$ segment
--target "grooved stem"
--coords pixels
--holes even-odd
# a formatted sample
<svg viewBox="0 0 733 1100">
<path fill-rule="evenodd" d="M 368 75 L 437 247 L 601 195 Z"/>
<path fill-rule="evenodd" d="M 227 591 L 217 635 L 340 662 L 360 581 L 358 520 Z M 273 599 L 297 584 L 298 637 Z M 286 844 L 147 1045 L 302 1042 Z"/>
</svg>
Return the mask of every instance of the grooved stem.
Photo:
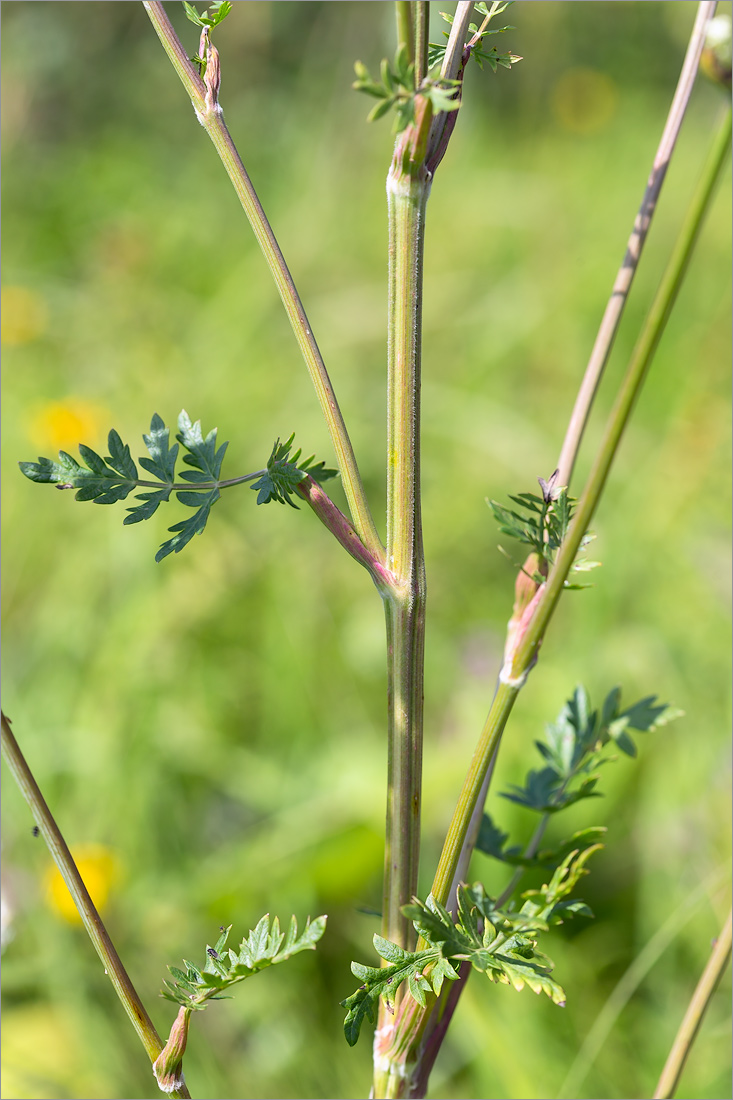
<svg viewBox="0 0 733 1100">
<path fill-rule="evenodd" d="M 397 155 L 387 183 L 389 223 L 388 437 L 387 476 L 387 567 L 395 577 L 396 589 L 385 600 L 388 652 L 388 792 L 383 921 L 383 936 L 406 947 L 410 937 L 410 923 L 399 910 L 417 891 L 422 753 L 424 627 L 426 590 L 420 504 L 420 372 L 424 214 L 430 186 L 422 171 L 413 176 L 401 170 Z"/>
</svg>

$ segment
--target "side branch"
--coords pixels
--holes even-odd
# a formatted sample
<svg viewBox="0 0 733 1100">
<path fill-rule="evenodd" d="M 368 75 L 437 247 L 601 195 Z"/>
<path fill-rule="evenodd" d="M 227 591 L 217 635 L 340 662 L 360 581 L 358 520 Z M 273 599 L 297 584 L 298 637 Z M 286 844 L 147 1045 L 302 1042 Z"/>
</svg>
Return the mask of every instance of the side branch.
<svg viewBox="0 0 733 1100">
<path fill-rule="evenodd" d="M 189 61 L 161 3 L 157 0 L 144 0 L 144 6 L 161 41 L 193 104 L 197 117 L 209 135 L 229 176 L 272 274 L 317 394 L 328 427 L 355 527 L 364 543 L 375 557 L 383 557 L 384 550 L 368 504 L 350 439 L 323 360 L 292 277 L 258 197 L 227 128 L 218 102 L 214 102 Z"/>
<path fill-rule="evenodd" d="M 609 357 L 637 268 L 686 111 L 696 76 L 705 40 L 705 31 L 715 12 L 716 0 L 701 0 L 672 103 L 622 263 L 613 286 L 572 412 L 558 462 L 558 484 L 569 485 L 578 451 L 600 381 Z"/>
<path fill-rule="evenodd" d="M 395 574 L 385 567 L 381 559 L 373 556 L 363 543 L 354 527 L 315 480 L 309 474 L 296 486 L 296 492 L 311 508 L 318 518 L 350 555 L 368 571 L 381 595 L 385 597 L 395 593 L 399 588 Z"/>
<path fill-rule="evenodd" d="M 73 858 L 12 732 L 9 721 L 3 713 L 1 717 L 2 737 L 2 754 L 20 790 L 33 813 L 41 833 L 58 868 L 71 894 L 87 933 L 123 1006 L 151 1061 L 155 1061 L 163 1049 L 163 1044 L 120 959 L 74 862 Z M 174 1097 L 191 1098 L 185 1085 L 169 1094 Z"/>
</svg>

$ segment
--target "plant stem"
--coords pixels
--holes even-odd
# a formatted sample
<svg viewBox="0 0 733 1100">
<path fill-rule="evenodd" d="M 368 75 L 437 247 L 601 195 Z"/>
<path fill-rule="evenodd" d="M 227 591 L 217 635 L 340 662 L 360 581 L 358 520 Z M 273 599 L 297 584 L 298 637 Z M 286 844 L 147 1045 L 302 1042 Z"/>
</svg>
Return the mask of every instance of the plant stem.
<svg viewBox="0 0 733 1100">
<path fill-rule="evenodd" d="M 462 843 L 492 754 L 520 689 L 532 665 L 583 537 L 600 498 L 621 438 L 675 300 L 719 175 L 726 161 L 730 140 L 731 109 L 729 107 L 717 133 L 700 181 L 632 357 L 615 405 L 609 417 L 605 434 L 575 515 L 547 581 L 541 588 L 536 609 L 512 660 L 509 676 L 503 673 L 447 836 L 432 891 L 437 900 L 445 905 L 458 857 L 452 846 Z"/>
<path fill-rule="evenodd" d="M 2 754 L 20 790 L 33 813 L 35 820 L 72 897 L 88 935 L 120 1000 L 152 1063 L 163 1050 L 163 1044 L 134 987 L 114 947 L 105 927 L 77 869 L 72 856 L 12 732 L 9 721 L 3 713 L 0 717 L 2 732 Z M 186 1086 L 169 1094 L 174 1097 L 190 1098 Z"/>
<path fill-rule="evenodd" d="M 654 1094 L 654 1100 L 667 1100 L 674 1095 L 688 1055 L 701 1025 L 703 1017 L 718 983 L 731 957 L 731 946 L 733 914 L 729 912 L 726 922 L 714 945 L 711 955 L 696 988 L 671 1049 Z"/>
<path fill-rule="evenodd" d="M 633 354 L 596 459 L 573 520 L 547 581 L 537 592 L 535 611 L 508 667 L 504 669 L 460 795 L 443 847 L 431 892 L 438 902 L 447 906 L 471 820 L 484 790 L 484 781 L 511 710 L 533 664 L 583 536 L 598 503 L 622 435 L 675 300 L 719 175 L 726 163 L 731 137 L 731 108 L 727 110 L 719 128 L 701 178 Z M 380 1061 L 384 1091 L 375 1095 L 417 1096 L 408 1081 L 420 1078 L 417 1046 L 426 1030 L 427 1020 L 437 1001 L 434 995 L 426 994 L 427 1007 L 404 1003 L 393 1025 L 391 1044 L 380 1044 Z M 401 1092 L 389 1092 L 399 1087 Z"/>
<path fill-rule="evenodd" d="M 441 69 L 441 78 L 447 80 L 456 79 L 462 65 L 469 24 L 474 12 L 473 0 L 461 0 L 457 4 Z"/>
<path fill-rule="evenodd" d="M 388 792 L 383 921 L 383 936 L 405 947 L 408 943 L 412 926 L 399 910 L 417 891 L 422 749 L 424 628 L 426 591 L 420 503 L 420 387 L 424 221 L 430 183 L 424 170 L 424 146 L 430 122 L 430 104 L 424 99 L 416 107 L 421 116 L 414 133 L 400 134 L 387 184 L 389 226 L 387 512 L 387 565 L 400 587 L 385 600 L 388 655 Z"/>
<path fill-rule="evenodd" d="M 397 49 L 400 50 L 403 46 L 407 51 L 408 63 L 412 63 L 415 59 L 412 11 L 413 5 L 410 0 L 395 0 L 395 10 L 397 34 Z"/>
<path fill-rule="evenodd" d="M 621 1013 L 641 984 L 675 938 L 704 902 L 709 902 L 712 893 L 724 886 L 730 880 L 730 870 L 727 862 L 697 885 L 671 913 L 664 923 L 644 946 L 628 967 L 606 1000 L 586 1035 L 557 1093 L 557 1097 L 572 1097 L 577 1096 L 586 1076 L 616 1023 Z"/>
<path fill-rule="evenodd" d="M 524 678 L 536 655 L 567 576 L 599 501 L 623 434 L 677 296 L 718 179 L 726 163 L 731 141 L 731 108 L 728 107 L 720 124 L 698 185 L 634 351 L 591 471 L 566 537 L 562 544 L 535 612 L 513 661 L 513 675 Z"/>
<path fill-rule="evenodd" d="M 715 3 L 704 0 L 700 4 L 673 100 L 643 198 L 626 251 L 624 262 L 617 276 L 571 416 L 558 465 L 558 484 L 568 484 L 597 387 L 607 361 L 645 241 L 688 103 L 698 66 L 708 20 L 714 13 Z M 459 881 L 465 876 L 478 832 L 492 772 L 491 766 L 488 771 L 470 824 L 449 897 L 453 898 Z M 487 16 L 481 28 L 489 21 Z"/>
<path fill-rule="evenodd" d="M 427 0 L 416 0 L 414 7 L 415 13 L 415 86 L 418 88 L 427 75 L 428 69 L 429 23 L 429 5 Z"/>
<path fill-rule="evenodd" d="M 559 473 L 558 484 L 567 486 L 571 481 L 574 465 L 596 392 L 609 357 L 648 233 L 691 94 L 705 40 L 706 29 L 715 12 L 716 0 L 701 0 L 687 49 L 677 86 L 639 210 L 627 246 L 623 261 L 613 286 L 572 412 L 558 462 Z"/>
<path fill-rule="evenodd" d="M 494 752 L 520 690 L 521 683 L 509 684 L 500 682 L 473 756 L 445 841 L 431 891 L 436 900 L 445 906 L 452 901 L 449 894 L 469 824 Z"/>
<path fill-rule="evenodd" d="M 353 526 L 314 479 L 307 475 L 297 486 L 296 492 L 311 508 L 320 520 L 354 559 L 364 566 L 370 574 L 380 594 L 385 598 L 394 595 L 396 589 L 394 576 L 384 565 L 381 560 L 373 557 L 365 547 Z"/>
<path fill-rule="evenodd" d="M 369 507 L 348 433 L 319 349 L 291 275 L 267 218 L 226 126 L 218 103 L 208 105 L 206 89 L 189 60 L 166 14 L 162 3 L 157 0 L 144 0 L 144 6 L 161 41 L 192 102 L 197 117 L 208 133 L 230 178 L 272 274 L 315 388 L 332 441 L 354 525 L 365 545 L 375 557 L 382 557 L 384 550 Z"/>
</svg>

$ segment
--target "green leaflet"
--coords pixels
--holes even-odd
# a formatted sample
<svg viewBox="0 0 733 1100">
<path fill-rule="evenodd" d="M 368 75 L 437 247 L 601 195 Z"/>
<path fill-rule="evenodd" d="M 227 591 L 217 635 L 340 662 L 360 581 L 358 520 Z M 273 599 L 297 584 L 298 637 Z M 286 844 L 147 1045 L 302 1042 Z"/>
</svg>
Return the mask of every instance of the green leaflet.
<svg viewBox="0 0 733 1100">
<path fill-rule="evenodd" d="M 194 5 L 183 0 L 183 5 L 188 19 L 197 26 L 213 28 L 222 22 L 233 8 L 230 0 L 217 0 L 209 5 L 208 10 L 204 14 L 200 15 Z"/>
<path fill-rule="evenodd" d="M 179 553 L 195 535 L 203 532 L 214 504 L 219 500 L 222 488 L 257 479 L 258 503 L 266 503 L 272 499 L 291 504 L 290 497 L 307 474 L 319 483 L 336 476 L 337 470 L 325 468 L 324 462 L 314 463 L 314 456 L 300 462 L 300 450 L 290 457 L 293 435 L 284 445 L 276 441 L 266 469 L 221 483 L 221 470 L 228 443 L 217 445 L 217 428 L 203 436 L 200 421 L 192 422 L 184 409 L 178 419 L 177 443 L 169 445 L 169 429 L 157 413 L 152 416 L 149 433 L 142 436 L 149 455 L 139 459 L 139 464 L 155 481 L 142 480 L 128 448 L 114 429 L 108 435 L 109 455 L 104 459 L 88 446 L 80 443 L 79 450 L 85 466 L 61 450 L 58 462 L 42 457 L 36 462 L 19 462 L 21 472 L 33 482 L 56 484 L 59 489 L 76 489 L 76 500 L 91 500 L 98 504 L 110 504 L 126 499 L 136 489 L 144 489 L 133 496 L 138 503 L 130 507 L 123 523 L 127 525 L 149 519 L 174 492 L 179 503 L 194 512 L 168 529 L 174 536 L 162 544 L 155 557 L 158 562 L 172 553 Z M 182 484 L 175 482 L 177 458 L 182 449 L 184 464 L 189 468 L 181 471 Z"/>
<path fill-rule="evenodd" d="M 395 993 L 402 983 L 407 981 L 410 995 L 422 1005 L 426 1005 L 425 992 L 432 991 L 439 995 L 445 977 L 454 980 L 458 978 L 458 972 L 444 955 L 439 946 L 416 952 L 409 952 L 375 934 L 373 938 L 375 949 L 380 956 L 392 965 L 385 967 L 371 967 L 355 962 L 351 964 L 352 972 L 362 983 L 354 994 L 339 1003 L 347 1009 L 344 1027 L 345 1038 L 350 1046 L 356 1045 L 364 1020 L 375 1021 L 380 997 L 384 998 L 386 1004 L 393 1010 Z M 422 972 L 427 968 L 428 976 Z"/>
<path fill-rule="evenodd" d="M 565 992 L 552 976 L 553 963 L 537 946 L 540 934 L 571 917 L 594 915 L 584 901 L 570 896 L 586 871 L 589 857 L 602 848 L 603 827 L 589 827 L 576 832 L 556 848 L 525 857 L 519 847 L 506 848 L 508 838 L 485 813 L 477 844 L 479 850 L 519 869 L 530 867 L 552 873 L 549 882 L 521 894 L 521 909 L 510 899 L 505 907 L 487 895 L 481 883 L 458 888 L 456 918 L 431 896 L 424 902 L 416 898 L 402 910 L 428 945 L 423 951 L 408 952 L 375 934 L 374 949 L 390 966 L 378 968 L 352 962 L 351 971 L 363 984 L 340 1004 L 348 1010 L 343 1027 L 348 1044 L 356 1044 L 364 1020 L 374 1021 L 380 997 L 392 1007 L 397 989 L 406 982 L 408 995 L 425 1008 L 427 993 L 439 995 L 445 978 L 456 980 L 460 963 L 467 962 L 490 980 L 547 995 L 557 1006 L 565 1004 Z M 604 748 L 613 742 L 632 756 L 636 751 L 626 730 L 649 731 L 672 720 L 681 713 L 649 696 L 622 711 L 620 688 L 610 691 L 600 711 L 593 711 L 586 689 L 578 686 L 555 722 L 547 727 L 545 741 L 535 743 L 547 766 L 540 771 L 530 771 L 523 787 L 515 787 L 503 796 L 547 816 L 593 794 L 597 778 L 592 772 L 599 766 Z M 543 501 L 532 501 L 532 510 L 541 513 Z M 559 511 L 563 524 L 567 523 L 567 511 Z"/>
<path fill-rule="evenodd" d="M 541 771 L 529 770 L 523 786 L 513 786 L 502 797 L 540 813 L 554 813 L 584 798 L 598 797 L 596 769 L 611 759 L 605 751 L 609 745 L 614 745 L 629 756 L 636 756 L 636 747 L 628 732 L 629 728 L 648 733 L 679 716 L 682 712 L 666 704 L 656 704 L 656 696 L 648 696 L 632 706 L 621 710 L 621 691 L 617 686 L 607 696 L 600 711 L 592 710 L 589 697 L 584 687 L 578 686 L 554 723 L 547 725 L 545 740 L 534 742 L 546 765 Z"/>
<path fill-rule="evenodd" d="M 498 909 L 480 883 L 458 889 L 458 911 L 456 919 L 430 895 L 425 902 L 416 898 L 401 909 L 428 944 L 426 949 L 410 953 L 375 934 L 374 945 L 377 953 L 393 965 L 378 968 L 352 962 L 351 970 L 362 982 L 357 991 L 340 1003 L 348 1010 L 343 1028 L 349 1045 L 356 1044 L 364 1020 L 374 1020 L 380 996 L 391 1007 L 400 984 L 407 982 L 408 994 L 422 1006 L 426 1006 L 426 993 L 440 994 L 444 979 L 457 980 L 460 962 L 467 961 L 492 981 L 510 984 L 519 991 L 526 986 L 537 993 L 543 993 L 561 1007 L 565 1002 L 565 990 L 551 977 L 552 961 L 537 949 L 537 935 L 568 916 L 590 912 L 582 902 L 566 899 L 585 872 L 585 862 L 600 845 L 595 845 L 580 853 L 576 850 L 568 854 L 547 885 L 524 895 L 527 899 L 519 912 Z"/>
<path fill-rule="evenodd" d="M 396 53 L 392 66 L 385 58 L 380 64 L 380 80 L 373 79 L 365 65 L 358 61 L 354 66 L 357 79 L 351 87 L 379 100 L 366 117 L 368 121 L 374 121 L 394 109 L 395 113 L 394 132 L 399 133 L 415 120 L 415 95 L 423 96 L 431 102 L 434 113 L 453 111 L 460 106 L 459 100 L 455 98 L 456 90 L 460 82 L 452 80 L 427 80 L 417 92 L 415 88 L 414 64 L 409 63 L 407 49 L 404 42 Z"/>
<path fill-rule="evenodd" d="M 517 508 L 508 508 L 491 499 L 487 501 L 501 532 L 530 547 L 550 568 L 566 535 L 575 509 L 576 500 L 568 495 L 565 487 L 555 487 L 556 471 L 548 481 L 538 477 L 543 495 L 524 493 L 508 496 Z M 572 572 L 586 572 L 596 567 L 601 563 L 586 560 L 581 556 L 595 536 L 587 532 L 583 537 L 578 555 L 572 567 Z M 581 588 L 588 586 L 566 580 L 565 588 Z M 546 578 L 538 573 L 534 578 L 540 584 Z"/>
<path fill-rule="evenodd" d="M 200 968 L 184 959 L 185 971 L 172 965 L 168 968 L 174 981 L 164 980 L 166 988 L 160 995 L 185 1007 L 201 1010 L 209 1000 L 221 999 L 222 993 L 231 986 L 243 981 L 261 970 L 288 960 L 291 956 L 305 950 L 313 950 L 325 931 L 327 917 L 323 915 L 312 921 L 308 918 L 303 932 L 299 935 L 296 918 L 292 916 L 287 933 L 281 931 L 278 918 L 271 920 L 268 913 L 260 919 L 256 926 L 241 943 L 238 951 L 225 949 L 231 927 L 223 929 L 213 948 L 207 945 L 205 964 Z"/>
<path fill-rule="evenodd" d="M 281 444 L 279 438 L 275 443 L 267 464 L 267 468 L 250 488 L 258 493 L 257 504 L 265 504 L 274 500 L 297 509 L 297 505 L 291 499 L 301 481 L 308 475 L 319 484 L 337 475 L 337 470 L 326 468 L 323 460 L 312 467 L 314 455 L 299 463 L 301 452 L 300 448 L 291 456 L 290 451 L 294 438 L 293 433 L 286 442 Z"/>
<path fill-rule="evenodd" d="M 523 58 L 510 52 L 500 55 L 496 47 L 492 47 L 488 52 L 480 48 L 484 38 L 490 35 L 501 34 L 517 28 L 510 25 L 491 29 L 487 25 L 482 31 L 476 23 L 469 23 L 468 30 L 473 39 L 477 39 L 471 48 L 471 54 L 481 69 L 486 61 L 496 74 L 498 65 L 509 69 Z M 474 5 L 476 11 L 486 17 L 486 24 L 492 18 L 503 13 L 514 0 L 492 3 L 490 9 L 485 2 L 479 2 Z M 443 44 L 430 43 L 428 53 L 428 63 L 430 68 L 442 62 L 447 47 Z M 441 16 L 447 23 L 452 24 L 455 16 L 441 11 Z M 443 32 L 445 38 L 449 37 L 448 32 Z"/>
</svg>

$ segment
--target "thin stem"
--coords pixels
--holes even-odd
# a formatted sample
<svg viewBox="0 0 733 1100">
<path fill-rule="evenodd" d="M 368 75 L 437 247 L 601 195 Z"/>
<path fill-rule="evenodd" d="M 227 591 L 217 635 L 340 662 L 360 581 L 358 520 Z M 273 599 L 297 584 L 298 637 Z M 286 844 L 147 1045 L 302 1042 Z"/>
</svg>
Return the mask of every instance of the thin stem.
<svg viewBox="0 0 733 1100">
<path fill-rule="evenodd" d="M 573 409 L 557 465 L 559 469 L 558 484 L 569 485 L 577 455 L 596 392 L 609 357 L 637 268 L 691 94 L 705 40 L 706 26 L 715 13 L 716 0 L 703 0 L 699 3 L 695 21 L 676 89 L 638 213 L 626 247 L 626 251 L 611 292 Z"/>
<path fill-rule="evenodd" d="M 161 41 L 193 104 L 197 117 L 208 133 L 228 174 L 272 274 L 314 386 L 328 427 L 354 524 L 364 544 L 376 558 L 384 551 L 369 507 L 348 433 L 319 349 L 297 290 L 268 220 L 225 124 L 218 103 L 207 103 L 207 90 L 190 63 L 161 3 L 156 0 L 144 0 L 144 6 Z"/>
<path fill-rule="evenodd" d="M 168 489 L 172 492 L 184 491 L 189 492 L 195 491 L 207 492 L 215 488 L 221 489 L 252 481 L 266 474 L 268 470 L 262 470 L 252 473 L 221 481 L 201 482 L 189 483 L 191 482 L 173 483 L 169 484 L 163 481 L 151 481 L 139 479 L 130 479 L 123 477 L 105 479 L 105 484 L 116 485 L 131 485 L 137 487 L 150 487 L 158 490 Z M 82 485 L 78 483 L 73 485 L 59 485 L 59 487 L 79 489 Z"/>
<path fill-rule="evenodd" d="M 423 168 L 424 141 L 429 125 L 427 100 L 422 103 L 423 116 L 411 138 L 400 136 L 387 182 L 389 232 L 388 430 L 387 481 L 387 564 L 401 589 L 385 601 L 388 653 L 388 796 L 383 919 L 383 936 L 407 947 L 412 926 L 399 910 L 417 892 L 422 751 L 424 627 L 426 590 L 420 502 L 420 389 L 424 220 L 430 185 Z"/>
<path fill-rule="evenodd" d="M 568 484 L 592 401 L 605 366 L 638 263 L 686 109 L 699 62 L 707 21 L 714 12 L 715 4 L 700 3 L 698 11 L 673 101 L 652 168 L 643 200 L 629 240 L 623 265 L 616 279 L 569 424 L 559 465 L 558 484 Z M 488 770 L 469 827 L 449 895 L 449 906 L 454 898 L 457 886 L 465 877 L 478 833 L 499 743 Z M 500 904 L 510 895 L 523 872 L 519 868 L 501 897 Z M 535 835 L 538 845 L 545 827 L 541 822 Z M 487 16 L 479 30 L 483 30 L 489 20 Z"/>
<path fill-rule="evenodd" d="M 500 682 L 491 708 L 478 742 L 446 837 L 431 891 L 433 895 L 440 904 L 447 905 L 451 902 L 450 892 L 467 831 L 495 750 L 522 685 Z"/>
<path fill-rule="evenodd" d="M 152 1063 L 163 1050 L 163 1044 L 134 987 L 118 955 L 96 908 L 86 888 L 67 845 L 57 825 L 11 730 L 10 722 L 3 713 L 0 717 L 2 732 L 2 754 L 19 788 L 30 808 L 41 833 L 72 897 L 88 935 L 120 1000 Z M 171 1093 L 173 1097 L 189 1098 L 190 1094 L 185 1086 Z"/>
<path fill-rule="evenodd" d="M 629 365 L 595 462 L 573 520 L 548 579 L 538 590 L 534 613 L 508 667 L 502 668 L 499 684 L 476 749 L 448 831 L 431 892 L 442 905 L 450 904 L 450 895 L 472 819 L 483 792 L 485 779 L 511 710 L 533 664 L 583 536 L 598 503 L 621 438 L 676 297 L 720 173 L 726 163 L 730 145 L 731 110 L 729 106 L 717 133 L 701 178 Z M 426 1031 L 427 1018 L 434 1009 L 436 997 L 426 994 L 427 1008 L 406 1002 L 394 1025 L 391 1047 L 386 1041 L 380 1054 L 385 1094 L 402 1078 L 403 1097 L 410 1089 L 404 1082 L 418 1061 L 417 1045 Z"/>
<path fill-rule="evenodd" d="M 614 407 L 610 415 L 602 442 L 567 535 L 561 547 L 532 619 L 514 658 L 513 675 L 523 679 L 535 659 L 545 631 L 576 555 L 599 501 L 623 434 L 677 296 L 718 179 L 726 163 L 731 141 L 731 108 L 727 107 L 719 127 L 701 177 L 633 354 Z"/>
<path fill-rule="evenodd" d="M 646 944 L 629 966 L 608 997 L 589 1030 L 557 1093 L 558 1097 L 572 1097 L 577 1095 L 589 1071 L 623 1010 L 646 977 L 681 930 L 713 892 L 729 880 L 730 870 L 727 864 L 718 869 L 688 894 Z"/>
<path fill-rule="evenodd" d="M 654 1100 L 668 1100 L 674 1095 L 688 1055 L 698 1033 L 704 1015 L 723 972 L 727 968 L 731 955 L 731 949 L 733 914 L 729 912 L 727 919 L 714 945 L 712 952 L 690 1002 L 671 1049 L 654 1094 Z"/>
<path fill-rule="evenodd" d="M 395 575 L 385 567 L 381 560 L 373 557 L 365 547 L 353 526 L 313 478 L 308 475 L 296 486 L 296 492 L 311 508 L 320 520 L 354 559 L 364 566 L 370 574 L 381 595 L 385 598 L 395 595 L 396 590 Z"/>
<path fill-rule="evenodd" d="M 395 0 L 395 8 L 397 35 L 397 46 L 398 50 L 404 47 L 407 51 L 408 63 L 412 63 L 415 59 L 413 23 L 412 9 L 413 5 L 410 0 Z"/>
<path fill-rule="evenodd" d="M 441 69 L 441 79 L 447 80 L 456 79 L 461 68 L 469 24 L 474 12 L 473 0 L 461 0 L 457 5 Z"/>
<path fill-rule="evenodd" d="M 429 25 L 429 3 L 425 0 L 416 0 L 414 7 L 415 15 L 415 84 L 418 88 L 427 75 L 428 71 Z"/>
</svg>

